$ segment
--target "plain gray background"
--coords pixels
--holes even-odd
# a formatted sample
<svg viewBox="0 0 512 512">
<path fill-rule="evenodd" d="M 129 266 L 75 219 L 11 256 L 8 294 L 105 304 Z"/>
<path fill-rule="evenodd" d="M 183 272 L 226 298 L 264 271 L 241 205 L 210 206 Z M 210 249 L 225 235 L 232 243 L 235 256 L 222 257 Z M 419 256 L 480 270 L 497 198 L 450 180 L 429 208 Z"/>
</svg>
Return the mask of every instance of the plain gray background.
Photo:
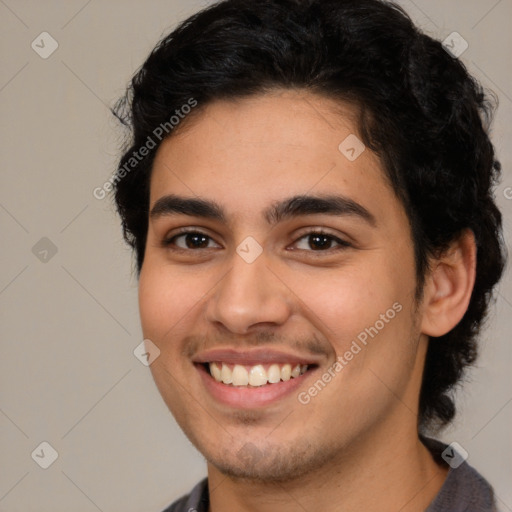
<svg viewBox="0 0 512 512">
<path fill-rule="evenodd" d="M 206 3 L 193 0 L 151 0 L 144 2 L 113 0 L 0 0 L 0 90 L 2 163 L 0 201 L 1 252 L 0 301 L 2 348 L 0 362 L 0 402 L 1 456 L 0 511 L 11 512 L 120 512 L 158 511 L 189 489 L 206 474 L 205 462 L 180 431 L 160 397 L 147 368 L 132 353 L 142 339 L 137 306 L 137 286 L 130 253 L 122 241 L 119 222 L 108 199 L 96 200 L 91 193 L 115 171 L 123 132 L 109 111 L 132 75 L 162 35 Z M 441 438 L 448 442 L 457 441 L 469 454 L 469 461 L 495 486 L 502 510 L 512 510 L 512 426 L 511 346 L 512 290 L 509 273 L 503 280 L 482 341 L 481 357 L 458 401 L 460 412 L 455 423 Z M 501 101 L 492 135 L 505 171 L 495 194 L 504 215 L 506 240 L 510 248 L 512 208 L 511 146 L 512 107 L 511 36 L 512 0 L 405 0 L 400 2 L 425 31 L 441 40 L 456 30 L 470 45 L 461 58 L 484 85 L 495 91 Z M 46 440 L 58 453 L 58 459 L 47 469 L 42 469 L 30 455 Z M 42 49 L 39 34 L 46 31 L 59 43 L 56 51 L 44 60 L 30 45 L 39 41 L 39 53 L 52 49 L 47 35 Z"/>
</svg>

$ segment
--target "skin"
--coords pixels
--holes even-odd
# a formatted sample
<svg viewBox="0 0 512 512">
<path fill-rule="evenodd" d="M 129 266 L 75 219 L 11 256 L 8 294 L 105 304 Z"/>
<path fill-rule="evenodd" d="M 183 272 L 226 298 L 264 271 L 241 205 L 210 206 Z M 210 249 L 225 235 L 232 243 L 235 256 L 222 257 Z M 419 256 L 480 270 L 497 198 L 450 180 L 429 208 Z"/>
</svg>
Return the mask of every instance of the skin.
<svg viewBox="0 0 512 512">
<path fill-rule="evenodd" d="M 416 277 L 411 231 L 406 213 L 386 179 L 379 158 L 367 149 L 352 163 L 337 148 L 348 135 L 357 133 L 356 112 L 349 106 L 302 91 L 277 91 L 237 101 L 216 101 L 197 113 L 159 147 L 151 177 L 150 210 L 159 199 L 169 194 L 215 201 L 225 211 L 227 223 L 183 214 L 150 216 L 146 252 L 140 276 L 139 301 L 143 332 L 162 352 L 150 367 L 161 395 L 182 429 L 208 461 L 211 511 L 330 510 L 424 511 L 446 479 L 447 467 L 438 466 L 417 436 L 418 399 L 428 336 L 439 336 L 449 331 L 465 313 L 474 282 L 475 250 L 471 232 L 461 237 L 446 254 L 432 262 L 420 305 L 415 302 Z M 266 407 L 236 409 L 216 402 L 207 392 L 192 359 L 200 350 L 232 347 L 247 349 L 262 347 L 315 357 L 319 367 L 304 378 L 299 390 Z M 342 195 L 362 205 L 375 219 L 374 225 L 356 215 L 307 214 L 269 225 L 262 212 L 273 203 L 297 195 Z M 297 393 L 308 390 L 350 347 L 352 342 L 397 302 L 403 307 L 321 391 L 305 405 L 298 402 Z M 237 246 L 250 235 L 262 246 L 263 253 L 250 265 L 236 253 Z M 179 228 L 197 229 L 209 237 L 204 247 L 187 246 L 187 236 L 177 238 Z M 319 249 L 307 234 L 321 229 L 351 245 L 339 246 L 333 239 Z"/>
</svg>

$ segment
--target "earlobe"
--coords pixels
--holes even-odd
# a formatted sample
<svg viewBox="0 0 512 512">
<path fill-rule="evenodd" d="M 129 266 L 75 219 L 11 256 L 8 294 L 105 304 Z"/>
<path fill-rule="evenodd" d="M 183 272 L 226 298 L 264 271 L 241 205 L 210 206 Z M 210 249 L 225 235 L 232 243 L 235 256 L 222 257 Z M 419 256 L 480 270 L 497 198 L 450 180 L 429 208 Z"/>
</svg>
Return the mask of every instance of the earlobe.
<svg viewBox="0 0 512 512">
<path fill-rule="evenodd" d="M 466 311 L 470 301 L 475 280 L 477 251 L 473 232 L 468 229 L 461 233 L 460 237 L 454 241 L 444 253 L 431 262 L 431 270 L 426 279 L 423 298 L 422 332 L 430 336 L 437 337 L 444 335 L 456 326 L 463 317 Z"/>
</svg>

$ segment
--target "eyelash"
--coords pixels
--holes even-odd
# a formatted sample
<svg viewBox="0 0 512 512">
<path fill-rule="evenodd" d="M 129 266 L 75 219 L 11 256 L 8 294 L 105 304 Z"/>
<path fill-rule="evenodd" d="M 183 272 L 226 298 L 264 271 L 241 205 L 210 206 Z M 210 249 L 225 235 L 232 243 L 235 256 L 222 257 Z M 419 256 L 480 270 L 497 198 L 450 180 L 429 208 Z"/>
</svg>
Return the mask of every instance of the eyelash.
<svg viewBox="0 0 512 512">
<path fill-rule="evenodd" d="M 332 242 L 338 243 L 338 247 L 334 248 L 329 248 L 325 250 L 321 249 L 317 250 L 309 249 L 310 250 L 300 249 L 315 254 L 343 250 L 351 247 L 351 244 L 321 229 L 314 229 L 303 234 L 294 241 L 294 244 L 301 240 L 313 235 L 318 235 L 326 237 Z M 175 240 L 180 237 L 184 237 L 188 235 L 197 235 L 204 236 L 210 240 L 214 240 L 208 235 L 198 230 L 183 229 L 176 234 L 163 240 L 162 244 L 165 248 L 177 251 L 183 251 L 183 252 L 204 250 L 210 248 L 202 248 L 194 249 L 178 247 L 174 245 Z"/>
</svg>

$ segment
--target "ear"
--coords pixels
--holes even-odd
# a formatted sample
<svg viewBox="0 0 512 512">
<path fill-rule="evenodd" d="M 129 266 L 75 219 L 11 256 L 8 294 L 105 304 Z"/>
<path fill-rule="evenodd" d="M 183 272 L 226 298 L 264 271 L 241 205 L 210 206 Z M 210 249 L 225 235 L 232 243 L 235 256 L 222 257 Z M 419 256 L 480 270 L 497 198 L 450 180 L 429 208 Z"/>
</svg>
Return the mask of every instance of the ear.
<svg viewBox="0 0 512 512">
<path fill-rule="evenodd" d="M 422 333 L 434 337 L 438 337 L 447 333 L 457 325 L 464 315 L 468 307 L 475 281 L 477 249 L 473 232 L 467 228 L 450 246 L 443 254 L 431 262 L 430 271 L 426 278 L 423 297 Z"/>
</svg>

